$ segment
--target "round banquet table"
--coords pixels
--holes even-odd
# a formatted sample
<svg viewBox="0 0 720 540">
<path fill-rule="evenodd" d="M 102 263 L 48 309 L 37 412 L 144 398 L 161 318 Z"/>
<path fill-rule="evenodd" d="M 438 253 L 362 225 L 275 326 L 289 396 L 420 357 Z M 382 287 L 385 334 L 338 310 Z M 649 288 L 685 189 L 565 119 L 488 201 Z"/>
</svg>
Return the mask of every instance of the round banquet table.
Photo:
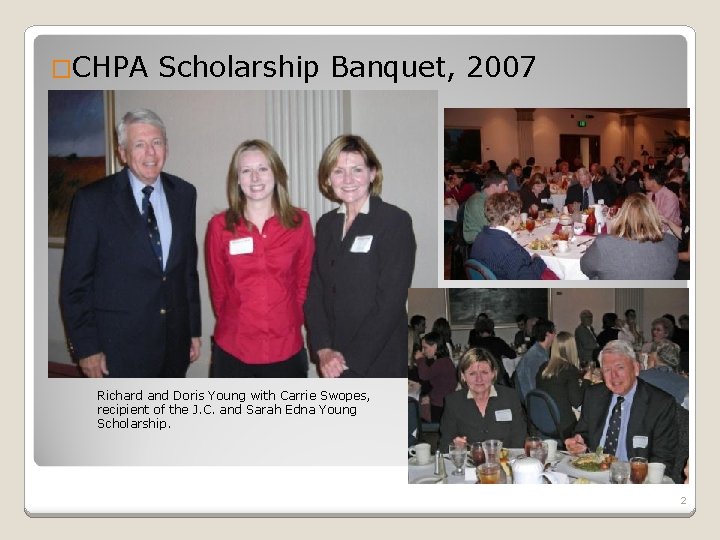
<svg viewBox="0 0 720 540">
<path fill-rule="evenodd" d="M 542 250 L 534 251 L 528 246 L 533 239 L 540 239 L 552 235 L 555 229 L 555 223 L 536 227 L 531 234 L 524 230 L 518 231 L 517 240 L 529 253 L 541 256 L 546 265 L 562 280 L 586 280 L 590 279 L 580 270 L 580 260 L 585 251 L 596 238 L 587 234 L 574 237 L 569 243 L 569 250 L 564 253 L 559 253 L 556 247 L 550 250 Z"/>
</svg>

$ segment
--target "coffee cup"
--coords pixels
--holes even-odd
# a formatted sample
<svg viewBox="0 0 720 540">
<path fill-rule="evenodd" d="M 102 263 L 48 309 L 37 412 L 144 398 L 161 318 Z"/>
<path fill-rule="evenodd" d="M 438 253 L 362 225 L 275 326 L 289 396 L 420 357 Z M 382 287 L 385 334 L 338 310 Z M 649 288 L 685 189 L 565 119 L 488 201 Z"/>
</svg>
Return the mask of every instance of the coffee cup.
<svg viewBox="0 0 720 540">
<path fill-rule="evenodd" d="M 582 223 L 578 222 L 576 222 L 573 227 L 574 234 L 576 235 L 580 235 L 584 232 L 585 228 L 585 227 Z"/>
<path fill-rule="evenodd" d="M 648 466 L 647 482 L 651 484 L 661 484 L 663 480 L 665 468 L 665 464 L 661 463 L 649 463 Z"/>
<path fill-rule="evenodd" d="M 545 439 L 544 441 L 547 445 L 548 450 L 547 457 L 547 462 L 551 462 L 556 460 L 557 456 L 558 441 L 553 439 Z"/>
<path fill-rule="evenodd" d="M 559 240 L 557 243 L 558 250 L 560 253 L 564 253 L 568 251 L 569 247 L 568 246 L 568 241 L 566 240 Z"/>
<path fill-rule="evenodd" d="M 422 465 L 429 464 L 431 460 L 430 444 L 426 443 L 420 443 L 408 449 L 409 454 L 413 456 L 418 465 Z"/>
</svg>

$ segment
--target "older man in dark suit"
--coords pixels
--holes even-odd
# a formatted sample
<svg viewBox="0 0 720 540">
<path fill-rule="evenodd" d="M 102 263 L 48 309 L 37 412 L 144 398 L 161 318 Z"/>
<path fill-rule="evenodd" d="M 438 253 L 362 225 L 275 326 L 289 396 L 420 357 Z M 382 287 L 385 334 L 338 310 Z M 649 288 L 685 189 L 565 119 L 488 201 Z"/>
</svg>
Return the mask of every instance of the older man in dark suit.
<svg viewBox="0 0 720 540">
<path fill-rule="evenodd" d="M 126 113 L 118 126 L 118 150 L 125 167 L 122 171 L 80 189 L 75 195 L 70 214 L 61 277 L 61 305 L 70 351 L 87 377 L 184 377 L 189 363 L 199 358 L 201 325 L 195 230 L 196 190 L 192 185 L 177 177 L 162 172 L 168 149 L 166 131 L 162 120 L 152 111 L 141 109 Z"/>
<path fill-rule="evenodd" d="M 575 428 L 576 435 L 565 440 L 566 447 L 572 454 L 595 450 L 598 446 L 602 446 L 605 453 L 613 454 L 623 461 L 635 456 L 646 457 L 649 461 L 665 463 L 667 471 L 672 471 L 678 449 L 677 404 L 672 396 L 638 378 L 639 366 L 631 345 L 621 340 L 608 342 L 600 356 L 605 384 L 592 386 L 586 390 L 582 406 L 581 416 Z"/>
<path fill-rule="evenodd" d="M 570 186 L 567 191 L 565 204 L 568 206 L 576 202 L 580 203 L 581 210 L 587 209 L 589 205 L 598 204 L 602 200 L 605 204 L 609 204 L 611 196 L 604 184 L 599 182 L 593 183 L 591 173 L 585 168 L 580 168 L 575 173 L 578 183 Z"/>
</svg>

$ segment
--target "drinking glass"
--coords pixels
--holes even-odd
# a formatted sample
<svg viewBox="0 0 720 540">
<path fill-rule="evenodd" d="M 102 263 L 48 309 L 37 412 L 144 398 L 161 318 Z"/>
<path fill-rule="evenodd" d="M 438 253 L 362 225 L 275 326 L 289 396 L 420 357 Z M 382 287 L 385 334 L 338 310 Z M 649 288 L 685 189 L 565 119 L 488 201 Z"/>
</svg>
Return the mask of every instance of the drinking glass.
<svg viewBox="0 0 720 540">
<path fill-rule="evenodd" d="M 543 441 L 539 446 L 534 446 L 530 448 L 528 456 L 537 459 L 544 465 L 547 459 L 548 453 L 548 447 L 547 443 Z"/>
<path fill-rule="evenodd" d="M 625 461 L 616 461 L 611 463 L 610 470 L 610 484 L 627 484 L 630 476 L 630 464 Z"/>
<path fill-rule="evenodd" d="M 464 474 L 464 467 L 467 456 L 467 446 L 464 444 L 456 444 L 452 443 L 449 447 L 449 456 L 456 469 L 451 474 L 457 476 Z"/>
<path fill-rule="evenodd" d="M 495 484 L 500 483 L 500 467 L 499 463 L 490 463 L 486 462 L 481 465 L 477 468 L 477 474 L 481 484 Z"/>
<path fill-rule="evenodd" d="M 648 470 L 648 462 L 647 458 L 641 457 L 634 457 L 630 459 L 630 479 L 631 483 L 636 484 L 643 484 L 647 476 Z"/>
<path fill-rule="evenodd" d="M 542 446 L 542 439 L 539 437 L 530 436 L 526 437 L 524 445 L 525 454 L 527 457 L 531 457 L 530 451 L 533 449 L 538 448 Z"/>
<path fill-rule="evenodd" d="M 473 463 L 476 468 L 485 462 L 485 455 L 482 446 L 482 442 L 474 442 L 471 447 L 471 458 Z"/>
<path fill-rule="evenodd" d="M 503 445 L 502 441 L 494 439 L 490 439 L 482 442 L 482 447 L 485 455 L 485 459 L 486 463 L 499 463 L 499 455 Z"/>
<path fill-rule="evenodd" d="M 535 227 L 535 221 L 529 217 L 527 218 L 525 225 L 526 229 L 531 234 Z"/>
</svg>

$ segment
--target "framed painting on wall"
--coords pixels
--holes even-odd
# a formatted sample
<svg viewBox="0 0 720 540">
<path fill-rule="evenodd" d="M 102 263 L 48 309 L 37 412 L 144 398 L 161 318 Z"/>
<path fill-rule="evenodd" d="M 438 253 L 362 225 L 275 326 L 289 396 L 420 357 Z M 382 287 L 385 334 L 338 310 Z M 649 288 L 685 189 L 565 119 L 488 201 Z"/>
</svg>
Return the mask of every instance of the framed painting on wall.
<svg viewBox="0 0 720 540">
<path fill-rule="evenodd" d="M 113 92 L 100 90 L 49 90 L 48 95 L 48 246 L 63 248 L 70 204 L 77 189 L 111 174 L 115 167 L 113 138 L 114 132 L 114 113 Z"/>
<path fill-rule="evenodd" d="M 550 299 L 549 290 L 544 288 L 524 288 L 502 289 L 472 288 L 452 288 L 446 290 L 446 304 L 448 319 L 453 328 L 464 329 L 472 328 L 479 313 L 486 313 L 495 323 L 495 327 L 510 326 L 515 326 L 516 316 L 523 313 L 530 317 L 549 317 L 550 309 Z"/>
</svg>

